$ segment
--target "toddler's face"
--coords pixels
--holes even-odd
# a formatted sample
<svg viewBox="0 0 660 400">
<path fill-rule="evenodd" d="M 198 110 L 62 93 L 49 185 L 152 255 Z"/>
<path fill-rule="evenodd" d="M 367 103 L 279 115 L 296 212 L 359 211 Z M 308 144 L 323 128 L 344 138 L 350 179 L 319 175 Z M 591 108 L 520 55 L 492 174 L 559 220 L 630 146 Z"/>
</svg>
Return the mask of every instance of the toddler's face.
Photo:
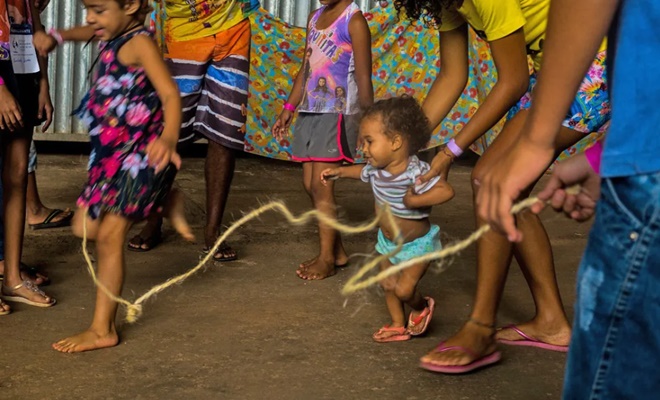
<svg viewBox="0 0 660 400">
<path fill-rule="evenodd" d="M 384 168 L 391 163 L 394 157 L 393 141 L 385 132 L 383 124 L 380 116 L 372 116 L 363 119 L 360 124 L 359 135 L 361 145 L 361 149 L 368 163 L 375 168 Z"/>
</svg>

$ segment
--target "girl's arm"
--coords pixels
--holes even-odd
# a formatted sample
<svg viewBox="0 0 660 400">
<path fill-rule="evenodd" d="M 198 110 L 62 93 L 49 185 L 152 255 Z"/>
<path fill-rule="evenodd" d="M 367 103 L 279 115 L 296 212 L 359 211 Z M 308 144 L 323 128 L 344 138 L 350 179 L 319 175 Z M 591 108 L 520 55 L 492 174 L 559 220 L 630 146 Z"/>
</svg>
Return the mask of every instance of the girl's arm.
<svg viewBox="0 0 660 400">
<path fill-rule="evenodd" d="M 362 171 L 365 165 L 355 164 L 356 165 L 344 166 L 336 168 L 329 168 L 321 172 L 321 180 L 326 186 L 328 181 L 329 180 L 336 180 L 342 178 L 346 178 L 360 180 L 361 178 Z"/>
<path fill-rule="evenodd" d="M 365 110 L 373 104 L 372 66 L 371 47 L 371 34 L 367 22 L 362 13 L 358 12 L 354 14 L 349 23 L 349 33 L 351 38 L 355 63 L 355 76 L 358 89 L 358 98 L 361 110 Z"/>
<path fill-rule="evenodd" d="M 44 56 L 54 50 L 57 46 L 65 41 L 86 42 L 95 38 L 94 28 L 88 25 L 84 25 L 65 30 L 49 31 L 52 33 L 46 33 L 43 29 L 40 31 L 35 31 L 33 42 L 38 54 Z"/>
<path fill-rule="evenodd" d="M 38 60 L 41 74 L 40 83 L 40 89 L 38 101 L 38 118 L 44 120 L 42 127 L 42 132 L 46 132 L 52 121 L 53 111 L 53 107 L 49 92 L 48 67 L 48 60 L 47 55 L 38 55 Z M 34 2 L 30 2 L 31 12 L 33 19 L 33 25 L 34 33 L 43 32 L 44 28 L 41 22 L 39 13 Z"/>
<path fill-rule="evenodd" d="M 424 101 L 422 107 L 428 119 L 433 130 L 439 125 L 456 103 L 467 84 L 469 64 L 468 55 L 468 38 L 467 25 L 463 24 L 460 28 L 440 33 L 440 58 L 441 64 L 439 73 Z"/>
<path fill-rule="evenodd" d="M 414 193 L 414 189 L 410 188 L 403 200 L 405 207 L 412 209 L 429 207 L 445 203 L 454 197 L 454 190 L 450 184 L 443 180 L 438 180 L 438 182 L 431 188 L 425 192 L 420 194 Z"/>
<path fill-rule="evenodd" d="M 118 54 L 119 61 L 125 65 L 135 65 L 143 68 L 148 78 L 154 87 L 162 103 L 164 115 L 164 129 L 159 139 L 147 150 L 150 162 L 159 172 L 175 157 L 175 151 L 178 140 L 182 117 L 182 108 L 179 90 L 168 69 L 154 41 L 146 35 L 136 35 L 121 48 Z"/>
</svg>

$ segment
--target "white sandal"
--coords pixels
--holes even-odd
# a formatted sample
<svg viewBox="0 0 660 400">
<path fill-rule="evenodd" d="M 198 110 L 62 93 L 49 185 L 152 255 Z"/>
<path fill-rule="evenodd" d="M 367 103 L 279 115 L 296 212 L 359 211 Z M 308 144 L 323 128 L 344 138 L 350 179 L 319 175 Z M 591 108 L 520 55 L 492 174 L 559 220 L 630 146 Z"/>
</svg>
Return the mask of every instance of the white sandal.
<svg viewBox="0 0 660 400">
<path fill-rule="evenodd" d="M 33 306 L 44 308 L 50 307 L 56 304 L 56 300 L 48 296 L 33 283 L 27 280 L 25 280 L 12 288 L 2 285 L 1 296 L 2 299 L 8 302 L 14 302 L 27 304 Z M 23 287 L 24 287 L 28 290 L 38 294 L 47 300 L 47 303 L 36 302 L 15 294 L 16 291 Z"/>
</svg>

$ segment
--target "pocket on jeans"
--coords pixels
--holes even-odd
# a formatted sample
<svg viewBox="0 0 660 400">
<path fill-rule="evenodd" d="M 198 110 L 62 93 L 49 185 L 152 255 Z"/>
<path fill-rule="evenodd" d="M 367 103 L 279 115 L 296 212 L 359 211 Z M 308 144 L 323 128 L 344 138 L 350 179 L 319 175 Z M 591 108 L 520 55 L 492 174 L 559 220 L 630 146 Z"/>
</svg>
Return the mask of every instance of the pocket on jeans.
<svg viewBox="0 0 660 400">
<path fill-rule="evenodd" d="M 634 215 L 617 194 L 615 188 L 610 179 L 607 179 L 603 181 L 600 203 L 597 208 L 596 212 L 600 214 L 596 219 L 595 225 L 592 231 L 602 233 L 596 239 L 606 246 L 614 248 L 620 251 L 622 256 L 631 249 L 631 245 L 635 239 L 631 237 L 633 232 L 640 229 L 642 225 L 638 218 Z"/>
</svg>

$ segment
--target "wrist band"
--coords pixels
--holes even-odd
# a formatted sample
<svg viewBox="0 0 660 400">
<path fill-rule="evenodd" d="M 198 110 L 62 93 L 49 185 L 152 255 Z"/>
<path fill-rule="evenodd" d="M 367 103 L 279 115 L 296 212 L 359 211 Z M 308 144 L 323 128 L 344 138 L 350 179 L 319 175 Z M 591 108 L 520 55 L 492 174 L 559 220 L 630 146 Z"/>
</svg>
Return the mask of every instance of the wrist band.
<svg viewBox="0 0 660 400">
<path fill-rule="evenodd" d="M 5 84 L 5 82 L 3 78 L 1 76 L 0 79 L 0 86 L 6 85 Z"/>
<path fill-rule="evenodd" d="M 598 141 L 591 147 L 586 150 L 585 153 L 586 158 L 589 164 L 596 173 L 600 175 L 600 169 L 602 149 L 602 145 L 600 141 Z"/>
<path fill-rule="evenodd" d="M 62 35 L 56 29 L 52 28 L 50 29 L 49 29 L 47 33 L 55 39 L 59 46 L 63 45 L 64 41 Z"/>
<path fill-rule="evenodd" d="M 459 157 L 463 154 L 463 150 L 458 146 L 453 138 L 447 143 L 446 147 L 450 150 L 449 151 L 457 158 Z"/>
<path fill-rule="evenodd" d="M 293 105 L 287 102 L 285 102 L 284 107 L 284 109 L 289 111 L 294 112 L 296 111 L 296 106 Z"/>
</svg>

